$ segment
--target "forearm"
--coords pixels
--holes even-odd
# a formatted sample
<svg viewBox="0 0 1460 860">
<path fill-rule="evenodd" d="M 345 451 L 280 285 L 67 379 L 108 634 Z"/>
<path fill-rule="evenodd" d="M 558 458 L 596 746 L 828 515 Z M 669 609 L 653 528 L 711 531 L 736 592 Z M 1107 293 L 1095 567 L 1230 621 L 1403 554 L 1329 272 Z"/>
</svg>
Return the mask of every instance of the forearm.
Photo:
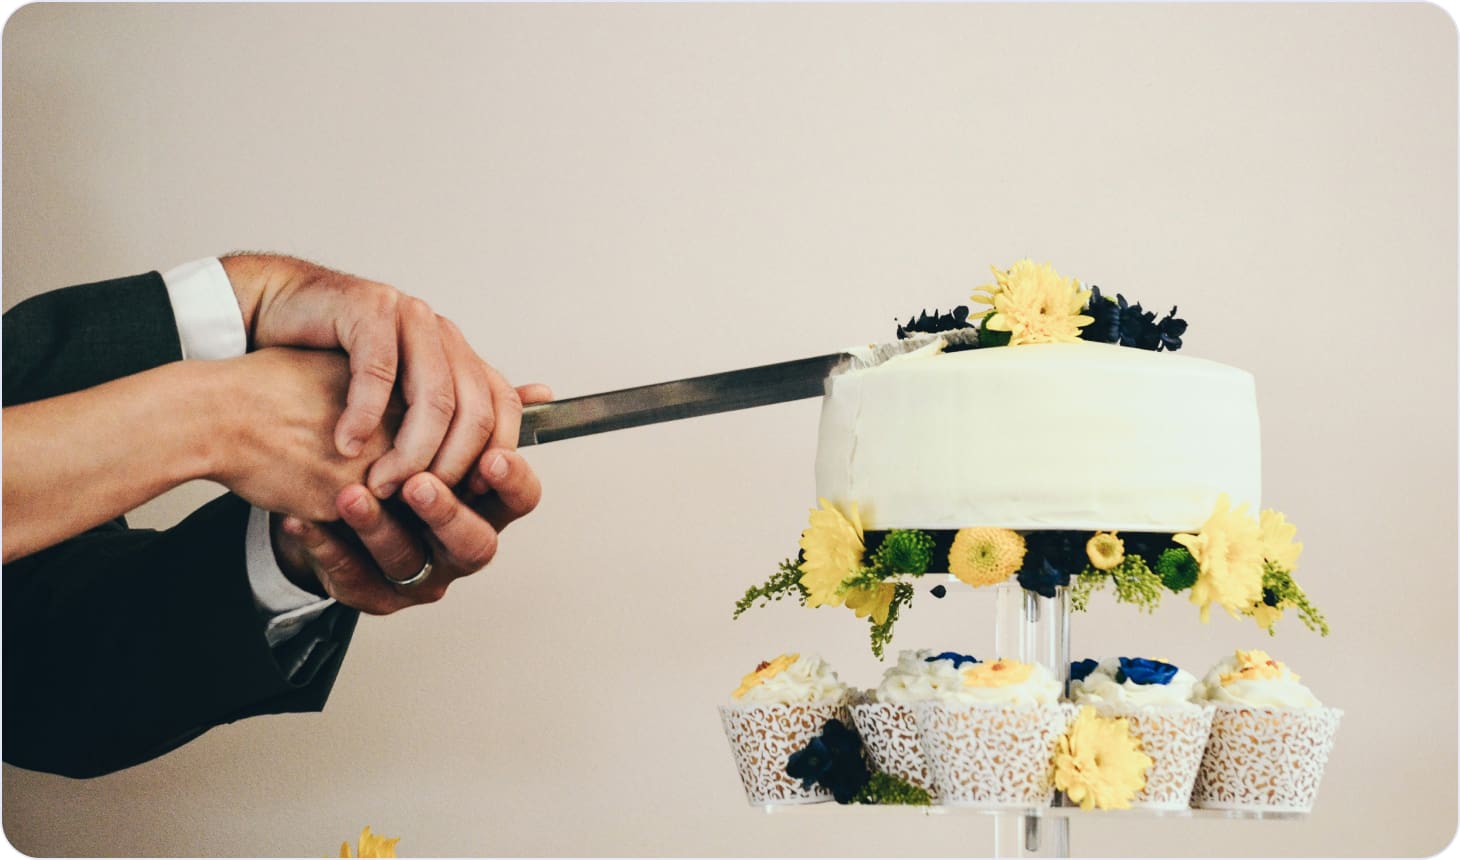
<svg viewBox="0 0 1460 860">
<path fill-rule="evenodd" d="M 3 500 L 6 523 L 3 532 L 3 558 L 6 563 L 56 543 L 116 517 L 186 481 L 211 475 L 222 416 L 229 414 L 219 405 L 218 366 L 207 362 L 175 362 L 81 391 L 3 409 Z"/>
</svg>

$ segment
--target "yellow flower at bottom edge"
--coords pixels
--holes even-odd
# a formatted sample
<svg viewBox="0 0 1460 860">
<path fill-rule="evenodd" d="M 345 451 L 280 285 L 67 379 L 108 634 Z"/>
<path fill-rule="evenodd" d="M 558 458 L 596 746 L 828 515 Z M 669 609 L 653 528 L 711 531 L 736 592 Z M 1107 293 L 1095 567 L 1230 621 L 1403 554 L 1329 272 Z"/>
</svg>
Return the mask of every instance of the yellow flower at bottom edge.
<svg viewBox="0 0 1460 860">
<path fill-rule="evenodd" d="M 809 608 L 824 605 L 842 605 L 845 595 L 838 593 L 842 582 L 860 569 L 865 549 L 863 527 L 856 503 L 850 503 L 850 516 L 845 516 L 830 502 L 822 497 L 820 510 L 814 509 L 810 512 L 808 528 L 803 531 L 800 543 L 804 557 L 800 582 L 808 591 L 806 604 Z"/>
<path fill-rule="evenodd" d="M 1234 617 L 1240 617 L 1262 600 L 1263 550 L 1258 522 L 1247 514 L 1247 503 L 1230 510 L 1230 498 L 1224 493 L 1219 496 L 1212 513 L 1197 534 L 1177 534 L 1172 537 L 1173 542 L 1186 547 L 1198 565 L 1198 577 L 1192 588 L 1191 601 L 1201 607 L 1202 622 L 1208 621 L 1211 603 L 1219 604 Z"/>
<path fill-rule="evenodd" d="M 1140 741 L 1131 735 L 1127 719 L 1100 717 L 1091 706 L 1084 706 L 1066 734 L 1058 740 L 1054 759 L 1055 785 L 1084 809 L 1127 809 L 1135 796 L 1146 784 L 1145 774 L 1154 762 L 1143 750 Z"/>
<path fill-rule="evenodd" d="M 895 583 L 883 583 L 872 589 L 862 588 L 851 588 L 844 596 L 845 606 L 853 610 L 858 618 L 867 617 L 870 613 L 875 624 L 880 625 L 886 622 L 895 593 Z"/>
<path fill-rule="evenodd" d="M 363 829 L 358 841 L 358 852 L 352 856 L 348 842 L 342 842 L 339 857 L 344 858 L 356 857 L 361 858 L 396 858 L 395 847 L 401 838 L 385 838 L 372 833 L 368 825 Z"/>
</svg>

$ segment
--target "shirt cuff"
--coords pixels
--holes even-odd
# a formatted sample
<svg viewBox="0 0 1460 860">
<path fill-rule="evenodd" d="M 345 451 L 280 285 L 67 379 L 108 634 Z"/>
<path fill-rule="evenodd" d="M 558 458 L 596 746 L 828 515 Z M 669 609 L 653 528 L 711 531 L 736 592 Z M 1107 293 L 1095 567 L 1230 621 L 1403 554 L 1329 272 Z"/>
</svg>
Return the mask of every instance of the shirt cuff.
<svg viewBox="0 0 1460 860">
<path fill-rule="evenodd" d="M 162 274 L 173 310 L 184 359 L 223 359 L 241 356 L 246 352 L 247 338 L 235 293 L 220 260 L 211 257 L 183 264 Z"/>
<path fill-rule="evenodd" d="M 336 601 L 331 598 L 323 598 L 302 589 L 290 582 L 278 565 L 273 550 L 267 511 L 252 507 L 246 533 L 246 567 L 255 602 L 261 613 L 270 616 L 266 622 L 265 635 L 270 647 L 275 647 L 293 637 L 307 623 L 317 617 Z"/>
</svg>

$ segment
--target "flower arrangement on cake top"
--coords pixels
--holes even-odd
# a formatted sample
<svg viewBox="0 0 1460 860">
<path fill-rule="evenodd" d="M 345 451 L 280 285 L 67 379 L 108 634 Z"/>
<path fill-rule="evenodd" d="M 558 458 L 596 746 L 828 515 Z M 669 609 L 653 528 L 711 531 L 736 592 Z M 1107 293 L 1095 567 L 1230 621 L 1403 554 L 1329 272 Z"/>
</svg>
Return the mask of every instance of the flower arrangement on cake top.
<svg viewBox="0 0 1460 860">
<path fill-rule="evenodd" d="M 876 528 L 871 515 L 876 506 L 820 499 L 801 535 L 799 556 L 784 561 L 767 581 L 745 591 L 733 614 L 789 596 L 809 607 L 844 606 L 869 622 L 872 651 L 881 658 L 901 610 L 911 602 L 919 577 L 943 570 L 972 587 L 984 587 L 1014 580 L 1025 589 L 1050 598 L 1067 586 L 1073 608 L 1084 610 L 1092 593 L 1110 583 L 1116 600 L 1152 612 L 1166 592 L 1188 592 L 1205 623 L 1214 604 L 1237 618 L 1249 617 L 1270 633 L 1285 611 L 1292 608 L 1308 628 L 1328 635 L 1328 624 L 1293 578 L 1303 544 L 1295 542 L 1296 527 L 1274 509 L 1250 514 L 1247 501 L 1235 505 L 1219 485 L 1194 496 L 1180 519 L 1159 521 L 1171 531 L 1060 528 L 1077 523 L 1041 520 L 1031 528 L 1006 528 L 975 522 L 959 528 Z M 977 333 L 945 351 L 1084 342 L 1111 344 L 1156 352 L 1180 350 L 1187 326 L 1174 307 L 1162 318 L 1119 295 L 1112 298 L 1057 273 L 1052 266 L 1022 259 L 1007 270 L 994 269 L 994 282 L 976 288 L 971 298 L 988 309 L 976 316 L 962 305 L 947 313 L 925 312 L 897 327 L 898 336 L 975 329 Z M 1178 525 L 1196 521 L 1206 492 L 1216 495 L 1205 521 L 1196 529 L 1177 530 Z M 1177 431 L 1162 429 L 1160 438 L 1186 438 Z M 1256 442 L 1252 442 L 1251 475 L 1256 475 Z M 970 457 L 988 457 L 970 441 Z M 1089 516 L 1100 523 L 1103 501 Z M 1226 483 L 1231 473 L 1218 471 L 1214 480 Z M 1070 419 L 1072 433 L 1079 433 L 1078 418 Z M 939 584 L 931 593 L 941 598 L 946 590 Z"/>
</svg>

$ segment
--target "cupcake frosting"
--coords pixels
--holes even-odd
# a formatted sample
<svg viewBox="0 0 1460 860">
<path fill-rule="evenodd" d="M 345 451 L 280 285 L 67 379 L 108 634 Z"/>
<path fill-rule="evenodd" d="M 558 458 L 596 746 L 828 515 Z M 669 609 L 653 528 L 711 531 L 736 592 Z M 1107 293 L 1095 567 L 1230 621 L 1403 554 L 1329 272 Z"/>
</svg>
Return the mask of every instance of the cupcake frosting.
<svg viewBox="0 0 1460 860">
<path fill-rule="evenodd" d="M 1266 652 L 1258 650 L 1245 651 L 1239 650 L 1231 657 L 1225 658 L 1214 666 L 1201 683 L 1201 695 L 1211 702 L 1246 705 L 1259 707 L 1316 708 L 1322 705 L 1306 686 L 1300 683 L 1300 677 L 1282 663 L 1271 658 Z"/>
<path fill-rule="evenodd" d="M 1099 662 L 1083 679 L 1071 681 L 1070 700 L 1077 704 L 1088 704 L 1104 710 L 1123 711 L 1148 706 L 1175 706 L 1198 707 L 1192 702 L 1196 695 L 1198 682 L 1193 674 L 1165 662 L 1124 658 L 1110 658 Z"/>
<path fill-rule="evenodd" d="M 937 698 L 946 691 L 962 689 L 963 678 L 959 668 L 976 662 L 974 658 L 952 652 L 939 652 L 923 649 L 914 651 L 907 650 L 900 652 L 897 664 L 886 671 L 876 693 L 876 701 L 905 705 Z"/>
<path fill-rule="evenodd" d="M 1062 686 L 1049 669 L 1039 664 L 1001 659 L 989 662 L 966 663 L 956 669 L 962 683 L 939 689 L 933 697 L 941 702 L 961 704 L 1034 705 L 1057 703 Z"/>
<path fill-rule="evenodd" d="M 731 695 L 736 702 L 747 704 L 810 704 L 837 701 L 846 695 L 847 689 L 827 663 L 817 655 L 783 654 L 770 661 L 765 661 L 742 679 L 740 687 Z"/>
</svg>

